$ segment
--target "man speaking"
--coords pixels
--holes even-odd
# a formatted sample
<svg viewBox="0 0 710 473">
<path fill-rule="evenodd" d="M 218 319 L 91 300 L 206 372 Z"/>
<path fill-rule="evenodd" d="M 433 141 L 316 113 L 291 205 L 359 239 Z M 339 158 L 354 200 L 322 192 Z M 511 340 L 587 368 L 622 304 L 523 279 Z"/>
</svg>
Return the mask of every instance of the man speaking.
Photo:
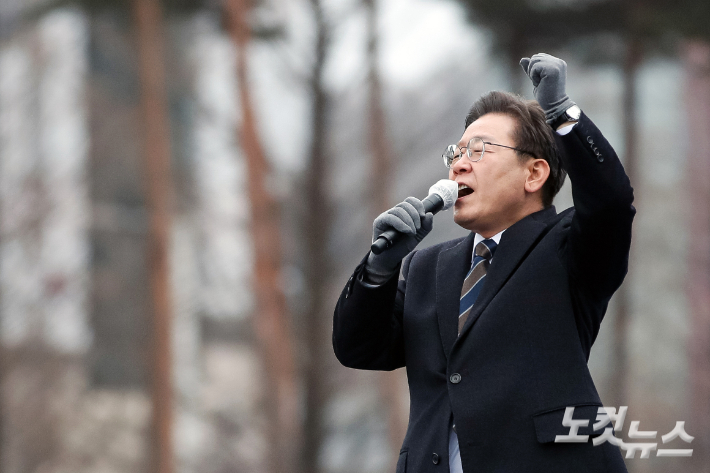
<svg viewBox="0 0 710 473">
<path fill-rule="evenodd" d="M 454 209 L 454 222 L 471 232 L 465 237 L 416 251 L 414 247 L 432 230 L 433 216 L 412 196 L 375 219 L 373 240 L 393 229 L 402 235 L 380 254 L 370 252 L 356 269 L 339 298 L 334 314 L 333 347 L 338 360 L 347 367 L 387 371 L 406 366 L 411 400 L 409 423 L 397 466 L 397 472 L 626 472 L 619 448 L 607 442 L 593 446 L 593 428 L 601 402 L 586 364 L 611 296 L 621 284 L 627 271 L 633 216 L 633 190 L 617 155 L 598 129 L 565 94 L 566 62 L 549 55 L 540 54 L 520 60 L 534 87 L 536 103 L 503 92 L 491 92 L 477 100 L 470 109 L 461 141 L 447 148 L 442 158 L 459 190 Z M 567 407 L 574 407 L 574 419 L 589 419 L 588 425 L 577 430 L 583 441 L 556 443 L 556 436 L 571 434 L 562 422 Z M 558 214 L 551 202 L 569 174 L 575 206 Z"/>
</svg>

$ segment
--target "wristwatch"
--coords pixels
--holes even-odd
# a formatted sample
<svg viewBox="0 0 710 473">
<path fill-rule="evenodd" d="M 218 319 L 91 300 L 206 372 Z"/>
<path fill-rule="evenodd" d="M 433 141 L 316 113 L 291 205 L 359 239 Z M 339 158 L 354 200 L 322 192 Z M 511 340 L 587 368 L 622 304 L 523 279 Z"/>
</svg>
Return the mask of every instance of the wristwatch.
<svg viewBox="0 0 710 473">
<path fill-rule="evenodd" d="M 556 131 L 562 124 L 569 122 L 578 122 L 581 115 L 581 109 L 575 104 L 570 107 L 563 112 L 557 117 L 550 122 L 550 126 Z"/>
</svg>

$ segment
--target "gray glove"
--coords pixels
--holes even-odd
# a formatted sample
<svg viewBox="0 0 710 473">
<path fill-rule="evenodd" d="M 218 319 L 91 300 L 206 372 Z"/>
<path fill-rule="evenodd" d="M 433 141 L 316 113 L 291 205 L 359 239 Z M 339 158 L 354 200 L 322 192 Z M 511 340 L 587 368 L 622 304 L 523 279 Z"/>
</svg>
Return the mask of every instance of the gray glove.
<svg viewBox="0 0 710 473">
<path fill-rule="evenodd" d="M 367 282 L 378 284 L 383 284 L 396 272 L 399 264 L 403 258 L 415 248 L 418 244 L 433 229 L 433 214 L 425 212 L 422 201 L 414 197 L 408 197 L 401 203 L 378 216 L 373 222 L 373 242 L 384 232 L 393 228 L 404 235 L 392 247 L 377 255 L 371 252 L 368 258 L 365 268 L 367 275 Z"/>
<path fill-rule="evenodd" d="M 533 83 L 533 92 L 536 99 L 546 114 L 546 120 L 550 124 L 571 106 L 575 105 L 566 94 L 566 61 L 544 53 L 534 55 L 530 58 L 521 58 L 520 64 Z"/>
</svg>

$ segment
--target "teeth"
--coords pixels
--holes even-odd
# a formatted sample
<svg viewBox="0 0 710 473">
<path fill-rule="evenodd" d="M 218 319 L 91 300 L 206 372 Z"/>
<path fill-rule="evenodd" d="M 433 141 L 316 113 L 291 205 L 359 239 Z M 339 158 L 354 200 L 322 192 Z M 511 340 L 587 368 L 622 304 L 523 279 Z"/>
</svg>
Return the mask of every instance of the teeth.
<svg viewBox="0 0 710 473">
<path fill-rule="evenodd" d="M 459 191 L 463 189 L 466 189 L 470 187 L 464 184 L 460 184 L 458 188 Z"/>
</svg>

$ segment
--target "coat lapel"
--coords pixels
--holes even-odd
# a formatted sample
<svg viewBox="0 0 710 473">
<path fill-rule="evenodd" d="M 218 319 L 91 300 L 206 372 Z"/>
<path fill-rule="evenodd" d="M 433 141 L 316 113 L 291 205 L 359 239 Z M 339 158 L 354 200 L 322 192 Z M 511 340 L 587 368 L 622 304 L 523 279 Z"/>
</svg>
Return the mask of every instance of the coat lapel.
<svg viewBox="0 0 710 473">
<path fill-rule="evenodd" d="M 440 253 L 437 260 L 436 277 L 436 302 L 438 321 L 441 338 L 447 360 L 451 349 L 457 337 L 460 294 L 464 279 L 470 267 L 472 250 L 475 233 L 471 232 L 468 237 L 464 238 L 460 243 Z"/>
<path fill-rule="evenodd" d="M 484 285 L 460 335 L 455 339 L 454 344 L 459 343 L 471 329 L 483 311 L 524 259 L 547 227 L 545 220 L 557 214 L 553 205 L 552 206 L 548 208 L 525 217 L 507 229 L 502 236 L 493 258 L 493 262 L 488 271 Z M 459 292 L 463 281 L 464 274 L 459 283 Z M 455 302 L 458 303 L 458 296 Z"/>
</svg>

